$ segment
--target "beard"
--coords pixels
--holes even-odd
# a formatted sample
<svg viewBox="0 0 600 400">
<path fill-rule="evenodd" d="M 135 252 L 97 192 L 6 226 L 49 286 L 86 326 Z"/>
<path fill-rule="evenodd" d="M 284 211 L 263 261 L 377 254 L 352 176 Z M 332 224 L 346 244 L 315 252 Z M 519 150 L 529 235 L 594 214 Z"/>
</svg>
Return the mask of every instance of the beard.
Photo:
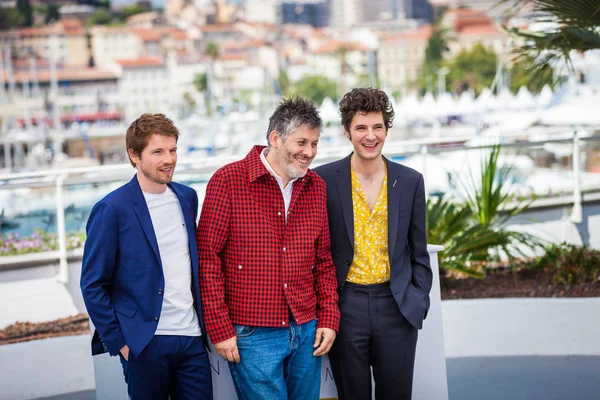
<svg viewBox="0 0 600 400">
<path fill-rule="evenodd" d="M 164 174 L 157 168 L 153 170 L 149 168 L 141 168 L 141 171 L 145 178 L 154 183 L 159 184 L 167 184 L 171 182 L 173 176 L 175 165 L 171 165 L 171 172 L 167 175 Z M 163 166 L 160 168 L 168 168 L 168 166 Z"/>
<path fill-rule="evenodd" d="M 279 159 L 281 165 L 290 179 L 295 179 L 301 178 L 305 176 L 308 170 L 308 166 L 310 165 L 310 159 L 307 163 L 305 168 L 303 168 L 294 164 L 295 156 L 291 153 L 286 151 L 282 146 L 278 151 Z"/>
</svg>

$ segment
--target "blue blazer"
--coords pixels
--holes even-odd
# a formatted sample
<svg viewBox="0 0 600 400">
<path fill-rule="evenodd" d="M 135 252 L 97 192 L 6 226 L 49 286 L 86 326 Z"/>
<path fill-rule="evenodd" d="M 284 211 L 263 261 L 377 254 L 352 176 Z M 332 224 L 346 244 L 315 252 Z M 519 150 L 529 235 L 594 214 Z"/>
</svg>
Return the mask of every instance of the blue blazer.
<svg viewBox="0 0 600 400">
<path fill-rule="evenodd" d="M 136 175 L 130 182 L 107 195 L 93 207 L 86 226 L 87 235 L 84 250 L 80 285 L 88 313 L 96 329 L 92 341 L 92 355 L 107 352 L 115 356 L 126 343 L 134 355 L 138 356 L 154 335 L 161 312 L 165 283 L 157 241 L 148 208 Z M 191 259 L 192 287 L 195 307 L 204 338 L 206 338 L 202 317 L 201 300 L 198 281 L 198 255 L 195 237 L 195 224 L 198 207 L 197 193 L 192 188 L 176 183 L 169 183 L 170 187 L 179 199 L 187 229 Z"/>
<path fill-rule="evenodd" d="M 390 161 L 384 158 L 388 169 L 388 246 L 391 278 L 390 285 L 393 296 L 401 312 L 412 325 L 420 329 L 429 309 L 429 294 L 432 283 L 432 272 L 427 248 L 426 229 L 426 208 L 423 177 L 417 171 Z M 352 194 L 350 155 L 341 160 L 317 167 L 313 170 L 327 182 L 327 203 L 330 231 L 332 256 L 336 269 L 340 295 L 346 280 L 354 254 L 354 224 Z"/>
</svg>

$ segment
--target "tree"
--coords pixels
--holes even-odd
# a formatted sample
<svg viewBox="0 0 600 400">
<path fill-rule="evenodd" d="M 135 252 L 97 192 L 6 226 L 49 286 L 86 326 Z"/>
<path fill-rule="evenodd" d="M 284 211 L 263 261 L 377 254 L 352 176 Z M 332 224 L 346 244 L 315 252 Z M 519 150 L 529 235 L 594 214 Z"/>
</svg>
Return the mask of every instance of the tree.
<svg viewBox="0 0 600 400">
<path fill-rule="evenodd" d="M 291 87 L 292 86 L 289 77 L 287 73 L 287 71 L 282 69 L 280 72 L 278 79 L 278 84 L 281 91 L 281 95 L 284 97 L 288 97 L 290 95 Z"/>
<path fill-rule="evenodd" d="M 433 27 L 435 28 L 431 36 L 428 40 L 427 46 L 425 52 L 425 65 L 438 66 L 443 62 L 444 58 L 444 53 L 449 50 L 447 42 L 448 42 L 448 30 L 437 27 Z"/>
<path fill-rule="evenodd" d="M 340 66 L 340 97 L 347 93 L 346 85 L 347 77 L 347 73 L 349 69 L 349 66 L 346 59 L 347 54 L 351 51 L 350 45 L 344 43 L 339 46 L 335 52 L 339 60 Z"/>
<path fill-rule="evenodd" d="M 456 91 L 461 92 L 470 88 L 475 90 L 479 94 L 483 88 L 488 87 L 492 84 L 496 72 L 497 64 L 497 56 L 495 52 L 485 47 L 481 44 L 476 44 L 470 51 L 464 49 L 452 60 L 448 64 L 450 71 L 448 78 L 451 87 Z"/>
<path fill-rule="evenodd" d="M 301 79 L 295 84 L 296 94 L 312 99 L 316 104 L 321 104 L 326 97 L 329 97 L 333 99 L 337 98 L 336 82 L 324 76 L 316 75 L 309 75 L 311 76 L 306 76 Z"/>
<path fill-rule="evenodd" d="M 0 29 L 8 29 L 22 26 L 24 24 L 25 20 L 24 16 L 15 8 L 6 8 L 0 7 Z"/>
<path fill-rule="evenodd" d="M 570 54 L 573 49 L 583 53 L 595 49 L 600 49 L 600 32 L 597 28 L 600 24 L 600 5 L 598 1 L 548 0 L 517 0 L 513 11 L 525 6 L 532 7 L 533 11 L 548 16 L 544 21 L 556 24 L 556 28 L 542 32 L 534 32 L 524 29 L 514 28 L 506 29 L 511 33 L 525 40 L 524 44 L 515 51 L 517 57 L 525 57 L 535 60 L 527 67 L 530 71 L 535 72 L 553 64 L 556 60 L 563 60 L 572 69 Z M 511 3 L 516 0 L 502 0 L 501 3 Z"/>
<path fill-rule="evenodd" d="M 86 19 L 86 25 L 90 26 L 97 25 L 104 25 L 108 24 L 112 21 L 112 17 L 109 12 L 105 9 L 100 9 L 96 11 L 96 12 Z"/>
<path fill-rule="evenodd" d="M 53 21 L 58 21 L 60 20 L 60 16 L 59 5 L 55 4 L 49 4 L 46 8 L 45 12 L 46 16 L 45 21 L 47 23 L 49 23 Z"/>
<path fill-rule="evenodd" d="M 17 10 L 20 12 L 24 19 L 22 25 L 25 26 L 32 26 L 33 22 L 33 10 L 29 0 L 17 0 L 16 5 Z"/>
<path fill-rule="evenodd" d="M 204 55 L 210 58 L 209 68 L 205 78 L 206 80 L 206 88 L 205 97 L 206 101 L 207 113 L 210 117 L 212 114 L 212 96 L 214 80 L 214 64 L 216 60 L 220 54 L 220 50 L 217 44 L 211 41 L 206 44 L 204 51 Z"/>
<path fill-rule="evenodd" d="M 212 115 L 211 102 L 208 90 L 208 84 L 207 73 L 199 73 L 201 74 L 196 74 L 194 78 L 193 83 L 197 91 L 204 94 L 206 112 L 208 116 Z"/>
<path fill-rule="evenodd" d="M 447 7 L 442 7 L 439 13 L 433 22 L 432 27 L 432 33 L 428 40 L 427 46 L 425 50 L 425 60 L 420 75 L 417 80 L 417 84 L 422 91 L 427 91 L 427 81 L 436 74 L 438 70 L 444 66 L 445 53 L 449 50 L 448 43 L 450 39 L 449 34 L 449 30 L 441 26 L 441 21 Z"/>
<path fill-rule="evenodd" d="M 150 7 L 146 5 L 134 4 L 135 5 L 124 6 L 122 10 L 120 15 L 120 19 L 124 21 L 128 18 L 133 15 L 142 13 L 152 11 L 151 7 Z"/>
</svg>

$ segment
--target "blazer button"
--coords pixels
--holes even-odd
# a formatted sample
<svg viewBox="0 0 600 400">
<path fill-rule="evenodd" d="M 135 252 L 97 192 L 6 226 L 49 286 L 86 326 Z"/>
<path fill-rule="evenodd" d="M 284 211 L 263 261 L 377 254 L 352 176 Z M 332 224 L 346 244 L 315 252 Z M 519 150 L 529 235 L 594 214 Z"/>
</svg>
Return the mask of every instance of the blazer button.
<svg viewBox="0 0 600 400">
<path fill-rule="evenodd" d="M 154 320 L 157 321 L 160 319 L 158 317 L 154 317 Z"/>
<path fill-rule="evenodd" d="M 352 264 L 350 263 L 352 262 L 348 261 L 345 263 L 349 266 Z"/>
<path fill-rule="evenodd" d="M 157 291 L 158 295 L 162 295 L 163 293 L 163 291 L 161 290 L 159 290 Z"/>
</svg>

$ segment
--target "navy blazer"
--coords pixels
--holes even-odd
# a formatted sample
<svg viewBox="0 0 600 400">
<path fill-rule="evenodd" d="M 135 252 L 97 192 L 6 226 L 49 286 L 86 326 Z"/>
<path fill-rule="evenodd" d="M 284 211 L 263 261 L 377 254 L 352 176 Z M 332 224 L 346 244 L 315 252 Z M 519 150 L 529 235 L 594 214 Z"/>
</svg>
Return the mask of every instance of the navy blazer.
<svg viewBox="0 0 600 400">
<path fill-rule="evenodd" d="M 388 171 L 388 245 L 391 279 L 390 283 L 392 294 L 402 313 L 413 326 L 420 329 L 429 309 L 429 294 L 432 283 L 432 272 L 427 248 L 426 229 L 426 207 L 423 176 L 417 171 L 385 159 Z M 336 269 L 340 295 L 344 286 L 354 254 L 354 227 L 350 156 L 341 160 L 317 167 L 313 170 L 324 179 L 327 185 L 327 203 L 330 231 L 332 256 Z"/>
<path fill-rule="evenodd" d="M 88 313 L 96 329 L 92 342 L 92 355 L 107 352 L 115 356 L 126 343 L 136 357 L 149 342 L 155 333 L 161 312 L 165 282 L 158 245 L 147 204 L 135 174 L 130 182 L 112 192 L 95 204 L 88 220 L 86 229 L 87 235 L 82 262 L 81 289 Z M 192 286 L 195 307 L 204 338 L 206 338 L 202 318 L 201 300 L 198 281 L 198 255 L 195 236 L 195 224 L 198 208 L 198 194 L 191 188 L 174 182 L 168 184 L 179 200 L 187 229 L 191 260 Z"/>
</svg>

